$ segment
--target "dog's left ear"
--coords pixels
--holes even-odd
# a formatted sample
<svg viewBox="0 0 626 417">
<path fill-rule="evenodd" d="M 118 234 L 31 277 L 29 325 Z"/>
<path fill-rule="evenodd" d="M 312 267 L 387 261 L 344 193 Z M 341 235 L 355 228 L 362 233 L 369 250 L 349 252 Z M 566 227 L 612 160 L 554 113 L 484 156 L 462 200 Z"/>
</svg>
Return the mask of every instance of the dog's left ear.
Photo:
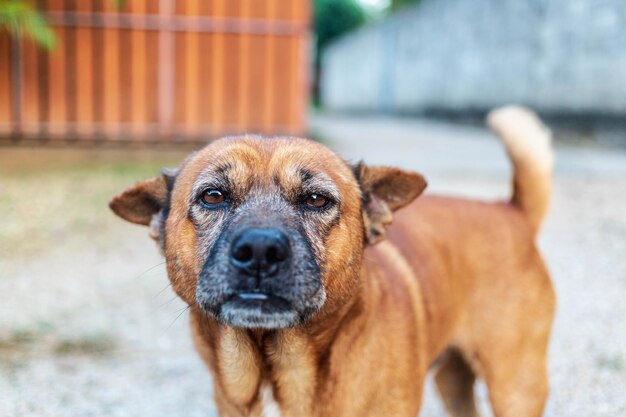
<svg viewBox="0 0 626 417">
<path fill-rule="evenodd" d="M 154 216 L 167 207 L 169 203 L 169 194 L 173 187 L 177 172 L 175 170 L 163 169 L 161 175 L 140 182 L 117 195 L 109 202 L 110 209 L 118 216 L 130 222 L 146 226 L 150 225 Z"/>
<path fill-rule="evenodd" d="M 423 192 L 427 185 L 423 176 L 417 173 L 389 167 L 375 166 L 370 166 L 360 163 L 354 167 L 355 175 L 360 184 L 364 201 L 363 213 L 366 237 L 369 244 L 374 244 L 384 239 L 386 232 L 386 228 L 393 220 L 392 212 L 410 203 Z"/>
</svg>

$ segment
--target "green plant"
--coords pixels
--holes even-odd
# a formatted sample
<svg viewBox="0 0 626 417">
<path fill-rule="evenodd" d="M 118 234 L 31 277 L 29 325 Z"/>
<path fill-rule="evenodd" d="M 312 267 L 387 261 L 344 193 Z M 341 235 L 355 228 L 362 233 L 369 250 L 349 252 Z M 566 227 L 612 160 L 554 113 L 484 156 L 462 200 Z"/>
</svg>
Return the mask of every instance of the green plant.
<svg viewBox="0 0 626 417">
<path fill-rule="evenodd" d="M 391 0 L 391 5 L 390 5 L 392 10 L 397 10 L 408 5 L 413 4 L 417 4 L 421 2 L 421 0 Z"/>
<path fill-rule="evenodd" d="M 29 4 L 21 0 L 0 0 L 0 30 L 5 29 L 14 36 L 25 37 L 32 39 L 45 49 L 53 49 L 56 43 L 56 37 L 43 16 L 39 11 Z"/>
<path fill-rule="evenodd" d="M 347 32 L 359 26 L 365 22 L 366 16 L 360 5 L 354 0 L 314 0 L 314 25 L 316 37 L 317 47 L 322 48 L 334 39 Z"/>
</svg>

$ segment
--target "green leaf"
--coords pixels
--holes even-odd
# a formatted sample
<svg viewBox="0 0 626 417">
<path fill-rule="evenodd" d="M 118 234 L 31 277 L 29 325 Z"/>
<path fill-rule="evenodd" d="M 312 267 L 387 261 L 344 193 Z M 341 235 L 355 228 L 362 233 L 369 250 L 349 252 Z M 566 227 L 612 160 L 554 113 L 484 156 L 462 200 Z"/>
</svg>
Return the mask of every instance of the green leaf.
<svg viewBox="0 0 626 417">
<path fill-rule="evenodd" d="M 54 49 L 56 43 L 56 36 L 41 13 L 30 5 L 20 0 L 8 1 L 10 0 L 0 0 L 0 30 L 4 29 L 10 32 L 14 36 L 30 38 L 36 42 L 42 47 L 48 50 Z"/>
</svg>

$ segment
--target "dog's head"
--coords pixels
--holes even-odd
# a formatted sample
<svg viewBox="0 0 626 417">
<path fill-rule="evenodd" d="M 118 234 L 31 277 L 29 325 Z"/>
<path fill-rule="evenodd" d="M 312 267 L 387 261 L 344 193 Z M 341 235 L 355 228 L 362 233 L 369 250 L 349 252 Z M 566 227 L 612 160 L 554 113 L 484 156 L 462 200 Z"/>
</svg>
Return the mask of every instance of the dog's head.
<svg viewBox="0 0 626 417">
<path fill-rule="evenodd" d="M 176 292 L 189 304 L 195 303 L 206 312 L 225 324 L 248 328 L 285 328 L 300 324 L 322 310 L 333 311 L 346 302 L 359 286 L 359 276 L 364 246 L 384 238 L 385 228 L 391 221 L 391 212 L 407 204 L 423 191 L 426 183 L 419 174 L 384 167 L 350 166 L 326 147 L 304 139 L 286 138 L 236 137 L 218 140 L 188 157 L 178 170 L 166 171 L 160 176 L 141 182 L 113 198 L 109 206 L 119 216 L 131 222 L 150 226 L 152 237 L 159 242 L 166 258 L 169 277 Z"/>
</svg>

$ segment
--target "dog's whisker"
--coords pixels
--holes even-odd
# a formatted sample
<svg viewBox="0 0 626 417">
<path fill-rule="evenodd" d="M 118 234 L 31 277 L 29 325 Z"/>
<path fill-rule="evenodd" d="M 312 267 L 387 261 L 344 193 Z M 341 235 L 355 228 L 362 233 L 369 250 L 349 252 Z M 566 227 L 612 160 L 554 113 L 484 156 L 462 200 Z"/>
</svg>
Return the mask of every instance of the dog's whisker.
<svg viewBox="0 0 626 417">
<path fill-rule="evenodd" d="M 169 330 L 175 323 L 190 307 L 190 305 L 189 305 L 182 309 L 182 310 L 170 324 L 168 327 Z"/>
<path fill-rule="evenodd" d="M 178 298 L 178 297 L 179 296 L 175 295 L 172 297 L 167 301 L 161 304 L 158 308 L 159 309 L 161 309 L 172 303 L 172 302 Z"/>
<path fill-rule="evenodd" d="M 155 299 L 161 295 L 164 291 L 171 287 L 171 283 L 169 283 L 155 295 L 154 298 Z"/>
<path fill-rule="evenodd" d="M 191 303 L 193 304 L 190 304 L 181 309 L 180 312 L 168 327 L 169 330 L 181 316 L 193 306 L 195 305 L 195 303 Z"/>
<path fill-rule="evenodd" d="M 163 265 L 166 264 L 166 261 L 163 261 L 149 268 L 134 278 L 138 279 L 141 278 L 151 271 L 158 267 Z"/>
</svg>

